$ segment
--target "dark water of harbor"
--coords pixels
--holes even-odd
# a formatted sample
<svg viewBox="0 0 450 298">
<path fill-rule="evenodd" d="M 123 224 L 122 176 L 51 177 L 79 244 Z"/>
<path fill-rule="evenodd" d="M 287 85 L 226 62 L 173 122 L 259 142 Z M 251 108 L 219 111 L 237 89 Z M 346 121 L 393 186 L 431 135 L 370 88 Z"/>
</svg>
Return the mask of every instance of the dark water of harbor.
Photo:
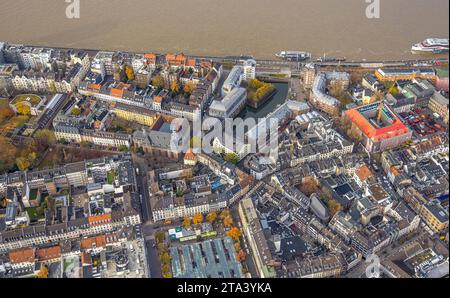
<svg viewBox="0 0 450 298">
<path fill-rule="evenodd" d="M 275 53 L 281 50 L 303 50 L 312 52 L 316 57 L 324 54 L 355 59 L 411 58 L 410 46 L 428 37 L 449 37 L 449 0 L 380 0 L 381 8 L 379 19 L 367 19 L 366 14 L 366 0 L 85 0 L 81 0 L 80 19 L 67 19 L 65 12 L 67 5 L 64 0 L 0 0 L 0 40 L 19 43 L 54 46 L 135 51 L 140 52 L 182 52 L 200 55 L 229 55 L 250 54 L 260 58 L 273 58 Z"/>
<path fill-rule="evenodd" d="M 277 93 L 263 105 L 257 109 L 246 106 L 237 117 L 244 119 L 249 118 L 259 119 L 257 118 L 263 118 L 273 111 L 280 105 L 286 101 L 288 93 L 288 89 L 289 87 L 287 83 L 273 83 L 277 90 Z"/>
</svg>

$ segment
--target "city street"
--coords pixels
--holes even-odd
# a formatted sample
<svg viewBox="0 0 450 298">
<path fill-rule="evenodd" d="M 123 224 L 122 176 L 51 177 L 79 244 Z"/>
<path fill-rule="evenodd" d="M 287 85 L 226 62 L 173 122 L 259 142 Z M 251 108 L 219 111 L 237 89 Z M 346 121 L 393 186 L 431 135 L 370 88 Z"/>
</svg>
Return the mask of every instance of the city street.
<svg viewBox="0 0 450 298">
<path fill-rule="evenodd" d="M 242 229 L 242 225 L 239 214 L 238 209 L 238 205 L 234 205 L 230 210 L 231 214 L 242 234 L 241 241 L 241 246 L 244 250 L 247 256 L 245 262 L 245 264 L 252 278 L 256 278 L 259 277 L 258 272 L 253 256 L 251 249 L 249 245 Z"/>
<path fill-rule="evenodd" d="M 137 156 L 137 155 L 133 154 L 133 162 L 135 166 L 140 170 L 136 175 L 137 182 L 138 188 L 138 192 L 140 195 L 141 207 L 143 219 L 142 219 L 144 224 L 152 220 L 151 213 L 150 196 L 148 188 L 147 179 L 147 174 L 148 168 L 146 160 Z"/>
</svg>

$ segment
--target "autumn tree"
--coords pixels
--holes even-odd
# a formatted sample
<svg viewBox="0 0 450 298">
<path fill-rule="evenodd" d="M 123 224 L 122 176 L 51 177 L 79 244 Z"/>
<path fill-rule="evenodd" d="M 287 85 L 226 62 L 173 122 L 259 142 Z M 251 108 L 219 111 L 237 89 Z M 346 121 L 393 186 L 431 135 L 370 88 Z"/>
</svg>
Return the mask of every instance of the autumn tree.
<svg viewBox="0 0 450 298">
<path fill-rule="evenodd" d="M 213 212 L 208 213 L 207 217 L 206 218 L 208 222 L 212 223 L 216 221 L 217 217 L 217 213 L 213 211 Z"/>
<path fill-rule="evenodd" d="M 233 223 L 233 220 L 231 216 L 228 216 L 224 218 L 223 221 L 224 225 L 227 227 L 231 227 Z"/>
<path fill-rule="evenodd" d="M 187 216 L 185 216 L 183 220 L 182 225 L 185 228 L 187 228 L 191 226 L 191 219 Z"/>
<path fill-rule="evenodd" d="M 76 107 L 72 110 L 71 114 L 74 116 L 79 116 L 81 114 L 81 110 L 77 107 Z"/>
<path fill-rule="evenodd" d="M 335 83 L 330 85 L 329 90 L 330 95 L 334 97 L 340 101 L 341 102 L 341 106 L 344 107 L 348 104 L 352 102 L 352 98 L 348 91 L 344 89 L 344 87 L 340 84 Z"/>
<path fill-rule="evenodd" d="M 15 157 L 17 153 L 17 148 L 6 138 L 0 135 L 0 146 L 2 153 L 1 151 L 0 158 L 0 173 L 11 170 L 14 166 L 15 162 Z"/>
<path fill-rule="evenodd" d="M 203 222 L 203 215 L 200 213 L 196 213 L 193 217 L 193 223 L 195 224 L 199 224 Z"/>
<path fill-rule="evenodd" d="M 237 251 L 241 250 L 241 246 L 240 242 L 235 242 L 234 246 L 236 251 Z"/>
<path fill-rule="evenodd" d="M 330 211 L 331 218 L 332 217 L 338 212 L 341 210 L 342 210 L 342 206 L 335 200 L 334 199 L 330 199 L 327 204 Z"/>
<path fill-rule="evenodd" d="M 165 252 L 161 255 L 160 259 L 162 263 L 169 263 L 171 262 L 171 258 L 169 254 L 166 252 Z"/>
<path fill-rule="evenodd" d="M 163 231 L 159 231 L 155 233 L 155 239 L 157 243 L 163 243 L 165 239 L 165 233 Z"/>
<path fill-rule="evenodd" d="M 191 94 L 195 89 L 195 85 L 191 82 L 189 82 L 185 84 L 183 90 L 186 94 Z"/>
<path fill-rule="evenodd" d="M 264 83 L 256 79 L 253 79 L 248 82 L 248 87 L 251 89 L 256 91 L 257 89 L 261 88 L 264 84 Z"/>
<path fill-rule="evenodd" d="M 242 262 L 245 261 L 247 255 L 246 254 L 241 248 L 237 253 L 236 256 L 236 258 L 238 262 Z"/>
<path fill-rule="evenodd" d="M 171 91 L 177 94 L 179 93 L 180 87 L 177 81 L 173 81 L 171 84 L 170 89 L 171 87 Z"/>
<path fill-rule="evenodd" d="M 170 271 L 170 264 L 166 263 L 161 266 L 162 272 L 163 277 L 166 278 L 172 278 L 172 275 Z"/>
<path fill-rule="evenodd" d="M 152 84 L 155 88 L 160 89 L 164 88 L 164 84 L 165 84 L 163 77 L 159 75 L 155 76 L 152 80 Z"/>
<path fill-rule="evenodd" d="M 227 209 L 225 209 L 221 212 L 220 217 L 223 221 L 226 217 L 230 216 L 230 211 Z"/>
<path fill-rule="evenodd" d="M 7 119 L 12 118 L 10 117 L 14 116 L 14 111 L 7 105 L 3 105 L 1 106 L 0 107 L 0 123 Z"/>
<path fill-rule="evenodd" d="M 125 71 L 126 77 L 129 81 L 133 81 L 135 78 L 134 70 L 133 69 L 130 65 L 126 65 L 125 67 Z"/>
<path fill-rule="evenodd" d="M 36 277 L 39 278 L 48 278 L 48 274 L 49 274 L 47 265 L 43 264 L 42 265 L 40 270 L 37 274 Z"/>
<path fill-rule="evenodd" d="M 30 115 L 31 113 L 31 109 L 29 105 L 25 102 L 21 101 L 23 102 L 18 102 L 16 105 L 17 112 L 22 115 Z"/>
<path fill-rule="evenodd" d="M 50 146 L 54 145 L 56 143 L 56 139 L 55 135 L 53 131 L 48 129 L 42 129 L 35 132 L 34 136 L 34 140 L 36 145 L 36 149 L 40 152 L 44 151 L 45 150 Z"/>
<path fill-rule="evenodd" d="M 236 241 L 239 241 L 239 239 L 241 236 L 242 235 L 240 231 L 237 227 L 235 227 L 231 228 L 227 233 L 227 236 L 232 238 Z"/>
<path fill-rule="evenodd" d="M 16 158 L 16 164 L 20 171 L 24 171 L 31 167 L 31 166 L 34 162 L 35 161 L 37 156 L 36 152 L 32 151 L 31 151 L 27 154 Z"/>
<path fill-rule="evenodd" d="M 318 191 L 318 186 L 317 182 L 315 178 L 311 176 L 306 176 L 308 177 L 303 178 L 302 183 L 300 187 L 300 191 L 306 195 L 309 196 L 314 193 Z"/>
</svg>

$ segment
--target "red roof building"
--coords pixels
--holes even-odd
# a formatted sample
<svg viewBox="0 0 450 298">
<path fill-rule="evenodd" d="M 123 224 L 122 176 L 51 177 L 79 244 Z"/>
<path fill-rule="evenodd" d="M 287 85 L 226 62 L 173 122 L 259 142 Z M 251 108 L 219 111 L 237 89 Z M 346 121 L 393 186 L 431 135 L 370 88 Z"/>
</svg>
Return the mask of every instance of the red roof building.
<svg viewBox="0 0 450 298">
<path fill-rule="evenodd" d="M 412 131 L 408 128 L 388 105 L 383 103 L 382 114 L 380 123 L 377 123 L 380 104 L 380 102 L 378 102 L 348 110 L 344 113 L 344 117 L 351 123 L 351 128 L 352 132 L 360 136 L 366 149 L 370 152 L 375 152 L 382 151 L 393 148 L 411 139 L 412 135 Z"/>
</svg>

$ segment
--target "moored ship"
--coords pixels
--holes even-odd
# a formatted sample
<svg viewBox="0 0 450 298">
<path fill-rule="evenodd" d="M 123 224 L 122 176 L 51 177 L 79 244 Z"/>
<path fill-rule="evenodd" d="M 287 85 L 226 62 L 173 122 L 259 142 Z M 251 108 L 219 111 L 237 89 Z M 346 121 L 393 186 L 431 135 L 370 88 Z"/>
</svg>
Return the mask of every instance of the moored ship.
<svg viewBox="0 0 450 298">
<path fill-rule="evenodd" d="M 449 39 L 435 38 L 429 38 L 418 44 L 413 45 L 411 49 L 413 53 L 431 53 L 438 54 L 446 52 L 448 52 L 449 48 Z"/>
<path fill-rule="evenodd" d="M 303 61 L 307 60 L 311 58 L 311 54 L 307 52 L 299 51 L 282 51 L 278 53 L 277 52 L 276 56 L 284 60 L 290 61 L 294 61 L 298 62 L 299 61 Z"/>
</svg>

